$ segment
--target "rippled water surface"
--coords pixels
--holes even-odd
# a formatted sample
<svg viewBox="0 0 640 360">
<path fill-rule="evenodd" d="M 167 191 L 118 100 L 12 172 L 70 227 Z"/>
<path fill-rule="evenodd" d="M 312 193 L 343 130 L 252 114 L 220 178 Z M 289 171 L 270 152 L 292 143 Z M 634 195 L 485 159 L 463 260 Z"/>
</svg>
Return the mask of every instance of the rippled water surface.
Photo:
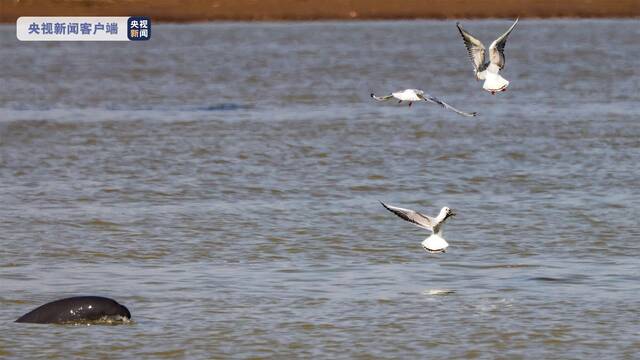
<svg viewBox="0 0 640 360">
<path fill-rule="evenodd" d="M 640 351 L 640 171 L 640 49 L 640 21 L 523 20 L 508 40 L 504 76 L 512 82 L 509 91 L 492 97 L 475 81 L 454 21 L 319 23 L 157 25 L 148 43 L 18 43 L 12 25 L 0 26 L 0 357 L 7 358 L 271 358 L 635 358 Z M 13 320 L 42 303 L 72 295 L 100 295 L 114 298 L 132 310 L 134 323 L 120 326 L 61 326 L 14 324 Z M 379 200 L 433 214 L 447 204 L 459 213 L 447 223 L 445 236 L 451 245 L 446 254 L 426 254 L 419 244 L 428 234 L 381 208 Z M 401 105 L 373 103 L 369 95 L 408 87 L 422 88 L 461 109 L 481 114 L 468 119 L 428 104 Z M 509 21 L 464 21 L 466 28 L 487 43 L 510 25 Z"/>
</svg>

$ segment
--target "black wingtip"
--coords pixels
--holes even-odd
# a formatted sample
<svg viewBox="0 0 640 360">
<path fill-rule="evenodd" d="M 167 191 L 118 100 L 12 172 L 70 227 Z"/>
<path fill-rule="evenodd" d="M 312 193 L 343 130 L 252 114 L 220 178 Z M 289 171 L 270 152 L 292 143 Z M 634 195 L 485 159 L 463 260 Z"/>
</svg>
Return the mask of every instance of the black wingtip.
<svg viewBox="0 0 640 360">
<path fill-rule="evenodd" d="M 477 116 L 479 114 L 477 112 L 473 112 L 471 113 L 473 117 Z"/>
<path fill-rule="evenodd" d="M 374 98 L 375 97 L 374 93 L 371 93 L 370 96 L 372 98 Z"/>
</svg>

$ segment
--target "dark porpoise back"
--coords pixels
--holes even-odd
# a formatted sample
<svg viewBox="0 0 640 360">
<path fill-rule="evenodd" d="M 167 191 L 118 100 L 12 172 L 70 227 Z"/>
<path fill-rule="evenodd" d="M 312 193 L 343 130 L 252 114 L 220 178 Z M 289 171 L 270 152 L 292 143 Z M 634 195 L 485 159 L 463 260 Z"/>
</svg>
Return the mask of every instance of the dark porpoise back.
<svg viewBox="0 0 640 360">
<path fill-rule="evenodd" d="M 96 296 L 82 296 L 63 299 L 48 303 L 39 307 L 17 319 L 16 322 L 23 323 L 68 323 L 94 321 L 104 319 L 115 319 L 119 316 L 125 318 L 130 319 L 131 315 L 128 309 L 114 300 L 108 298 Z"/>
</svg>

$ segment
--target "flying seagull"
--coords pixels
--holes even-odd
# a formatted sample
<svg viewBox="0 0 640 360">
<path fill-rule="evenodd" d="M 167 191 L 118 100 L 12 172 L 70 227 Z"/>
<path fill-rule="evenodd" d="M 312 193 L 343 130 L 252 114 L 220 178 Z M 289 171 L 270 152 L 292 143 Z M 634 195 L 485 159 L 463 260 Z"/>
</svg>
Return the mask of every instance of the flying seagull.
<svg viewBox="0 0 640 360">
<path fill-rule="evenodd" d="M 381 96 L 377 96 L 373 93 L 370 94 L 372 98 L 378 101 L 385 101 L 394 98 L 399 100 L 398 103 L 402 103 L 404 101 L 408 101 L 410 107 L 413 103 L 411 102 L 424 101 L 440 105 L 444 108 L 451 110 L 461 115 L 466 116 L 472 117 L 478 114 L 475 112 L 469 113 L 459 110 L 435 97 L 425 93 L 423 90 L 413 89 L 404 89 L 406 90 L 394 92 L 389 95 Z"/>
<path fill-rule="evenodd" d="M 430 230 L 433 234 L 424 240 L 422 243 L 423 248 L 428 252 L 433 253 L 446 252 L 446 248 L 449 246 L 445 239 L 442 236 L 444 223 L 448 218 L 456 215 L 453 210 L 447 207 L 443 207 L 437 217 L 433 218 L 412 210 L 393 206 L 381 202 L 382 206 L 399 217 L 414 224 L 423 229 Z"/>
<path fill-rule="evenodd" d="M 477 39 L 463 29 L 458 21 L 456 24 L 465 44 L 473 64 L 476 77 L 479 80 L 485 80 L 482 88 L 494 95 L 497 92 L 505 91 L 510 83 L 500 75 L 499 71 L 503 69 L 505 64 L 504 48 L 506 44 L 507 38 L 518 22 L 517 18 L 512 26 L 502 35 L 491 43 L 489 50 L 489 61 L 485 63 L 485 48 L 482 42 Z"/>
</svg>

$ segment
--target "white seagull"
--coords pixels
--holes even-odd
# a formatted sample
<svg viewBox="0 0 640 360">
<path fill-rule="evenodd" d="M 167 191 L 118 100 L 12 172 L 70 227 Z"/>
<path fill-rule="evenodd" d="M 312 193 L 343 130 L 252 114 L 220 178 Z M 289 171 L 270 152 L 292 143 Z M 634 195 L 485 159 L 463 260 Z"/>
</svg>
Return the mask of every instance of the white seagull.
<svg viewBox="0 0 640 360">
<path fill-rule="evenodd" d="M 402 103 L 402 101 L 408 101 L 410 107 L 413 103 L 411 102 L 424 101 L 432 103 L 437 104 L 445 108 L 453 111 L 461 115 L 466 116 L 472 117 L 478 114 L 475 112 L 469 113 L 459 110 L 435 97 L 425 93 L 423 90 L 413 89 L 404 89 L 406 90 L 394 92 L 389 95 L 381 96 L 377 96 L 372 92 L 370 96 L 374 99 L 378 101 L 385 101 L 394 98 L 399 100 L 398 103 Z"/>
<path fill-rule="evenodd" d="M 401 218 L 414 224 L 423 229 L 430 230 L 433 234 L 424 240 L 422 243 L 423 248 L 428 252 L 433 253 L 446 252 L 446 249 L 449 245 L 446 240 L 442 236 L 444 223 L 448 218 L 456 215 L 453 210 L 447 207 L 443 207 L 437 217 L 433 218 L 412 210 L 393 206 L 381 202 L 382 206 Z"/>
<path fill-rule="evenodd" d="M 494 95 L 497 92 L 505 91 L 510 83 L 500 75 L 499 71 L 503 69 L 505 64 L 504 48 L 506 44 L 507 38 L 518 22 L 517 18 L 512 26 L 501 36 L 492 42 L 489 48 L 489 61 L 485 63 L 485 48 L 482 42 L 477 39 L 467 32 L 461 27 L 459 22 L 456 24 L 465 44 L 473 64 L 475 73 L 477 80 L 485 80 L 482 88 Z"/>
</svg>

